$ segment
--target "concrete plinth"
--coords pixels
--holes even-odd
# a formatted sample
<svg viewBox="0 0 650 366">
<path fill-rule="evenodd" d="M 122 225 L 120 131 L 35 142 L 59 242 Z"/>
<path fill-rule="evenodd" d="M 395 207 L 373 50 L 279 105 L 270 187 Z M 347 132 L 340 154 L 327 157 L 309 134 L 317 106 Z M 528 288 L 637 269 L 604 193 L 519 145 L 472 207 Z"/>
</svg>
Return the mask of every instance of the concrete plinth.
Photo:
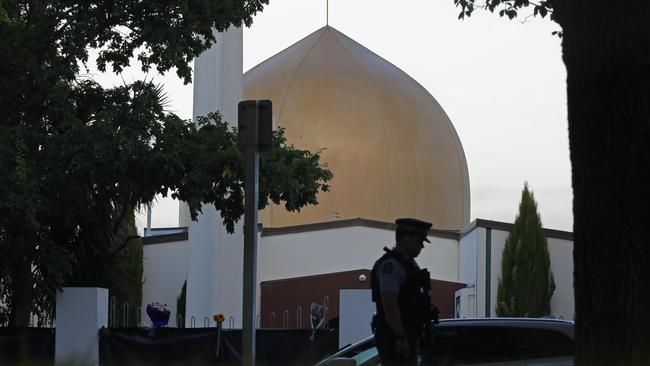
<svg viewBox="0 0 650 366">
<path fill-rule="evenodd" d="M 364 339 L 372 334 L 371 325 L 371 321 L 376 309 L 375 305 L 372 301 L 371 290 L 359 289 L 342 289 L 339 293 L 339 299 L 340 303 L 339 312 L 339 348 L 349 344 L 353 344 Z"/>
<path fill-rule="evenodd" d="M 99 328 L 108 326 L 108 289 L 102 288 L 88 288 L 66 287 L 57 293 L 56 304 L 55 361 L 55 365 L 99 365 Z"/>
</svg>

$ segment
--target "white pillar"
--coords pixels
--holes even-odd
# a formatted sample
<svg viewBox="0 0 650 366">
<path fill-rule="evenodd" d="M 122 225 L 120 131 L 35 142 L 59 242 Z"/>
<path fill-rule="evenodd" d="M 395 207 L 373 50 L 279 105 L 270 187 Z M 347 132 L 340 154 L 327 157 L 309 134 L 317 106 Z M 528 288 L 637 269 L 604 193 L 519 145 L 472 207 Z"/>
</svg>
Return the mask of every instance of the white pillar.
<svg viewBox="0 0 650 366">
<path fill-rule="evenodd" d="M 366 338 L 372 334 L 371 325 L 372 318 L 376 311 L 376 306 L 372 301 L 371 290 L 363 289 L 340 289 L 339 294 L 339 348 L 349 344 L 353 344 Z"/>
<path fill-rule="evenodd" d="M 102 288 L 81 288 L 65 287 L 56 295 L 56 320 L 55 343 L 55 365 L 99 365 L 99 328 L 108 326 L 108 289 Z"/>
<path fill-rule="evenodd" d="M 196 222 L 181 217 L 181 224 L 186 223 L 189 228 L 189 246 L 186 309 L 186 326 L 190 328 L 193 316 L 197 327 L 203 327 L 205 317 L 209 318 L 209 323 L 213 326 L 212 315 L 216 312 L 224 313 L 226 318 L 225 327 L 230 325 L 229 318 L 234 318 L 234 327 L 241 327 L 242 317 L 242 309 L 243 233 L 242 229 L 243 219 L 235 226 L 235 235 L 228 234 L 222 222 L 220 214 L 212 205 L 207 205 L 202 208 L 202 213 Z M 218 110 L 231 126 L 237 126 L 237 104 L 243 97 L 243 34 L 241 28 L 231 28 L 227 32 L 216 34 L 217 43 L 194 60 L 194 89 L 193 114 L 194 118 Z M 188 213 L 182 206 L 180 210 L 181 216 Z"/>
</svg>

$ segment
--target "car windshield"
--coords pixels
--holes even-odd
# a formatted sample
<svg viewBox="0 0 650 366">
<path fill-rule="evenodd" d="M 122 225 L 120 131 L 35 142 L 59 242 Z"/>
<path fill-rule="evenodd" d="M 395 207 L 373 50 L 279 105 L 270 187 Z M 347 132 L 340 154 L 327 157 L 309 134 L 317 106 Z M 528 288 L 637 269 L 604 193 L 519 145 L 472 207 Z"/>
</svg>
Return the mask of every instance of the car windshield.
<svg viewBox="0 0 650 366">
<path fill-rule="evenodd" d="M 356 362 L 356 366 L 364 366 L 369 365 L 369 361 L 376 359 L 378 359 L 378 352 L 376 348 L 375 347 L 371 347 L 371 348 L 365 350 L 352 357 Z"/>
</svg>

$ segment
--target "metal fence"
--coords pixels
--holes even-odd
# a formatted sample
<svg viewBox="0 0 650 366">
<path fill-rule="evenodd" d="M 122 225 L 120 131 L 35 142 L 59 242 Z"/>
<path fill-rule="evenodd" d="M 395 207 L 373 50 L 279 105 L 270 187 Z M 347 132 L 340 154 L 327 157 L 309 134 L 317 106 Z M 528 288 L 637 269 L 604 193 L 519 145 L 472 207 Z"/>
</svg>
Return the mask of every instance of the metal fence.
<svg viewBox="0 0 650 366">
<path fill-rule="evenodd" d="M 330 320 L 329 313 L 329 297 L 325 297 L 320 304 L 312 303 L 306 312 L 302 306 L 298 306 L 294 309 L 286 309 L 278 314 L 271 312 L 267 314 L 256 314 L 256 328 L 293 329 L 328 329 Z M 140 304 L 136 305 L 126 303 L 118 304 L 115 296 L 110 296 L 109 301 L 109 312 L 108 327 L 113 328 L 142 327 L 152 327 L 153 325 L 146 313 L 145 309 Z M 9 319 L 9 315 L 0 320 L 0 327 L 8 327 L 14 324 L 21 324 L 24 316 L 29 316 L 28 326 L 36 328 L 55 328 L 55 319 L 51 316 L 32 313 L 25 315 L 18 310 L 13 315 L 14 319 Z M 217 327 L 217 323 L 212 319 L 212 315 L 200 317 L 192 316 L 186 321 L 184 314 L 177 313 L 174 318 L 170 318 L 168 326 L 178 328 Z M 235 317 L 231 316 L 221 326 L 225 329 L 234 329 L 236 322 Z"/>
<path fill-rule="evenodd" d="M 325 296 L 321 303 L 311 303 L 306 312 L 303 306 L 298 306 L 294 309 L 285 309 L 278 313 L 274 311 L 257 316 L 257 328 L 292 329 L 329 329 L 330 325 L 330 316 L 329 312 L 330 304 L 330 300 L 328 296 Z"/>
</svg>

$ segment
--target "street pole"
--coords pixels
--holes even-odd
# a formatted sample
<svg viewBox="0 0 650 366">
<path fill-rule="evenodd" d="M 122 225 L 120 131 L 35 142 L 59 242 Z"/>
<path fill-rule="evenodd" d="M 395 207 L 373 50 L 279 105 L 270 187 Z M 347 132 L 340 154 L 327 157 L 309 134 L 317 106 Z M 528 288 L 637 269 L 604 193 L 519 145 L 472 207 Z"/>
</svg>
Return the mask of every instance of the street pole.
<svg viewBox="0 0 650 366">
<path fill-rule="evenodd" d="M 256 311 L 255 306 L 256 292 L 257 246 L 257 242 L 259 182 L 259 154 L 257 150 L 257 146 L 252 145 L 248 145 L 245 154 L 245 196 L 244 247 L 244 273 L 243 282 L 244 286 L 243 299 L 243 342 L 242 365 L 247 366 L 251 366 L 255 364 L 255 315 Z"/>
<path fill-rule="evenodd" d="M 257 246 L 259 183 L 259 151 L 270 151 L 271 147 L 272 125 L 272 106 L 269 100 L 256 101 L 243 101 L 239 103 L 238 129 L 239 146 L 244 158 L 245 167 L 244 186 L 244 251 L 243 284 L 242 351 L 242 366 L 255 366 L 255 356 L 256 308 L 255 304 L 257 285 Z"/>
</svg>

